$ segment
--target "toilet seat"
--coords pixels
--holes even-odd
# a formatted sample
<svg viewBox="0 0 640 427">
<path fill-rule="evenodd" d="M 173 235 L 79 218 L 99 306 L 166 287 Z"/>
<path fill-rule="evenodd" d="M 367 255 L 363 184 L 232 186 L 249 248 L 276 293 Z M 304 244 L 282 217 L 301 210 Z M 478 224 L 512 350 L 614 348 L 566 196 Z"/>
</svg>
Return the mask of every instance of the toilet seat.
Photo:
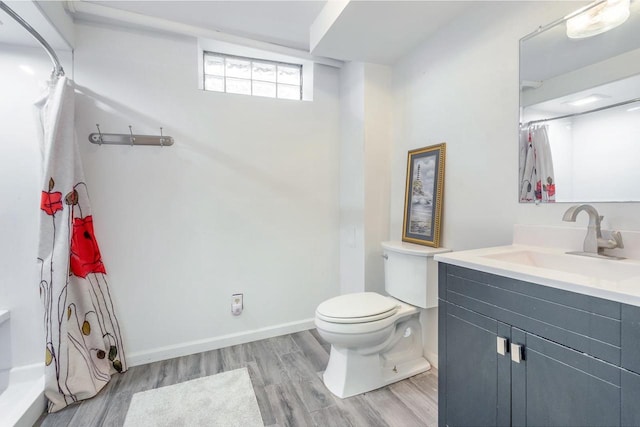
<svg viewBox="0 0 640 427">
<path fill-rule="evenodd" d="M 316 311 L 316 317 L 326 322 L 341 324 L 349 324 L 373 322 L 391 317 L 397 312 L 400 306 L 395 300 L 373 292 L 356 293 L 347 294 L 332 298 L 320 304 Z"/>
</svg>

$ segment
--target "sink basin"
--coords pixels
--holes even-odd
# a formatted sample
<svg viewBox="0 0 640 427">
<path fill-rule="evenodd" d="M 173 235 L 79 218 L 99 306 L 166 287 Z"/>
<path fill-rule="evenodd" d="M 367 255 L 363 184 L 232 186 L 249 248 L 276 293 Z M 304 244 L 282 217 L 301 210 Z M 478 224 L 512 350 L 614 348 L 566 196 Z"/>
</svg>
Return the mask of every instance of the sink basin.
<svg viewBox="0 0 640 427">
<path fill-rule="evenodd" d="M 481 256 L 484 258 L 496 260 L 527 267 L 534 267 L 566 273 L 581 275 L 602 280 L 615 281 L 617 282 L 640 276 L 640 264 L 626 261 L 612 260 L 585 257 L 577 255 L 530 250 L 510 250 L 510 251 L 488 254 Z"/>
</svg>

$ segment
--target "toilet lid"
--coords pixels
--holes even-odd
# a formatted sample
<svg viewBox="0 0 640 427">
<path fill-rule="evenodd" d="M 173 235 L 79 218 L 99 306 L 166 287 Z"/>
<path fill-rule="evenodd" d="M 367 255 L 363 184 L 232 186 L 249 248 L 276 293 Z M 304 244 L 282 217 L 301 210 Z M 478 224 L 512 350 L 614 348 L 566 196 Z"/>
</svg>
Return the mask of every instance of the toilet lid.
<svg viewBox="0 0 640 427">
<path fill-rule="evenodd" d="M 371 321 L 383 319 L 392 315 L 397 311 L 398 307 L 397 301 L 373 292 L 365 292 L 363 293 L 357 293 L 347 294 L 332 298 L 320 304 L 316 311 L 317 315 L 324 320 L 337 323 L 355 323 Z"/>
</svg>

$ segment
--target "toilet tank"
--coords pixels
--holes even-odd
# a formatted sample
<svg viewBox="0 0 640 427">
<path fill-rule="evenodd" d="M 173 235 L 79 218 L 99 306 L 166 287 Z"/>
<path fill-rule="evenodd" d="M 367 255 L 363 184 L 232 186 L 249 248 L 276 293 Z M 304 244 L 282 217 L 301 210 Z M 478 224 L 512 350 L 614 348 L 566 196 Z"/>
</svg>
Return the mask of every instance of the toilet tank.
<svg viewBox="0 0 640 427">
<path fill-rule="evenodd" d="M 404 242 L 391 241 L 389 242 L 382 242 L 385 278 L 385 288 L 387 293 L 395 298 L 412 305 L 423 308 L 438 307 L 438 285 L 437 262 L 432 258 L 436 254 L 451 251 L 445 248 L 435 248 Z"/>
</svg>

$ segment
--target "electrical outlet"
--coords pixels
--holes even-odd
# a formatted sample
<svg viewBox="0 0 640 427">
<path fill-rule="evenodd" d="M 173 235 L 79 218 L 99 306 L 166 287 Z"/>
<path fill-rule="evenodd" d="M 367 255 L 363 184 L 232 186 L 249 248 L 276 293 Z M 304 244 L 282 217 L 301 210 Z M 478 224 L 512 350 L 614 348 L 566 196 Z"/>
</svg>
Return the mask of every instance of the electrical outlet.
<svg viewBox="0 0 640 427">
<path fill-rule="evenodd" d="M 231 311 L 233 315 L 237 316 L 241 314 L 243 309 L 243 294 L 241 293 L 235 293 L 237 294 L 232 294 L 232 302 Z"/>
</svg>

